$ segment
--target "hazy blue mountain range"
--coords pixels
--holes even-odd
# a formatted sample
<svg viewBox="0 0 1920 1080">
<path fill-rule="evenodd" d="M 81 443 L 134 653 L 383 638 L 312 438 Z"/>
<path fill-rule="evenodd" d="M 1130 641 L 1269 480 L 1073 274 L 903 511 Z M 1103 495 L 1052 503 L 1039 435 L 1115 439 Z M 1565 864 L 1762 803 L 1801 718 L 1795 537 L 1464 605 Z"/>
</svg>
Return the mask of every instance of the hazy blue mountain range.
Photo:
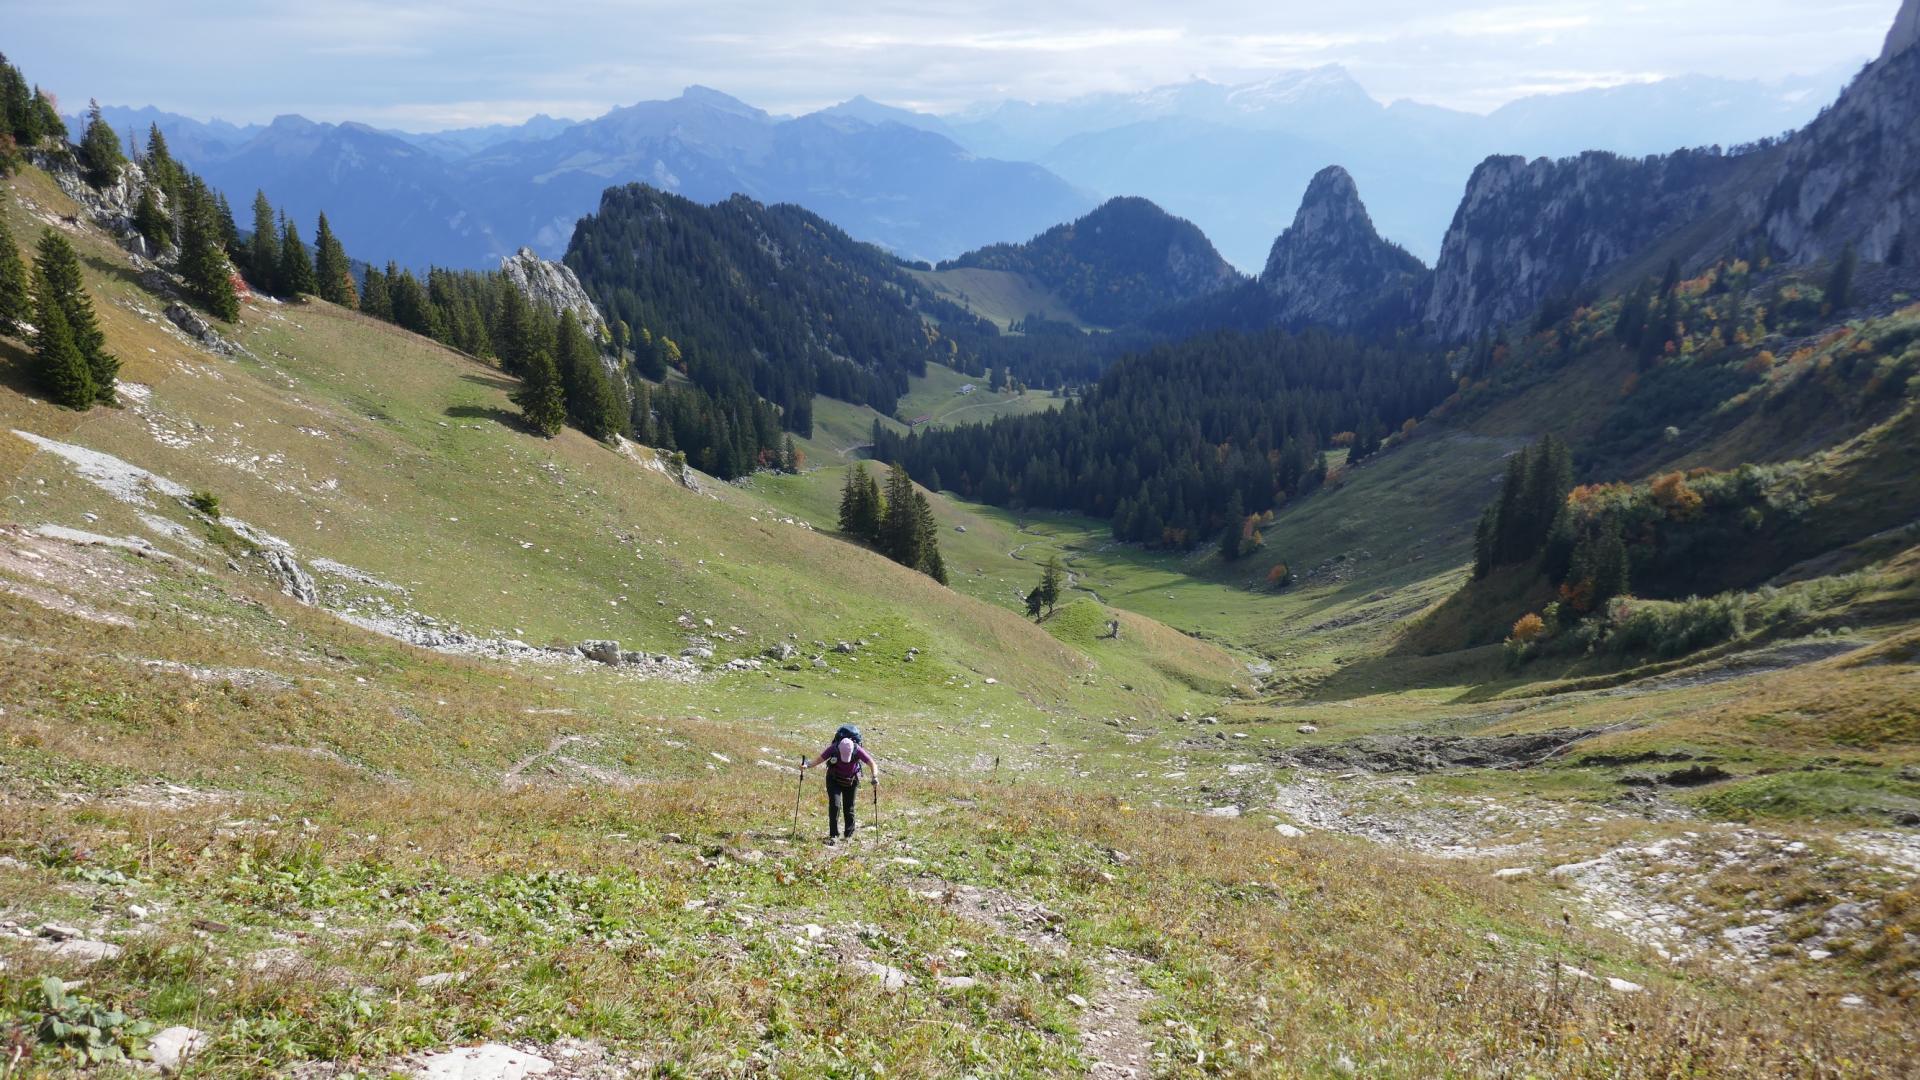
<svg viewBox="0 0 1920 1080">
<path fill-rule="evenodd" d="M 310 228 L 315 214 L 324 209 L 351 253 L 411 265 L 487 266 L 524 244 L 549 257 L 563 253 L 576 221 L 595 207 L 605 188 L 637 180 L 706 203 L 743 192 L 762 203 L 794 202 L 833 221 L 855 236 L 914 259 L 939 260 L 1000 240 L 1023 239 L 1090 210 L 1098 200 L 1035 164 L 982 158 L 924 123 L 900 124 L 886 108 L 859 101 L 799 118 L 774 116 L 716 91 L 694 86 L 675 99 L 638 103 L 577 124 L 539 116 L 525 124 L 419 135 L 383 131 L 358 123 L 317 123 L 293 115 L 246 129 L 141 109 L 109 108 L 105 113 L 116 128 L 144 140 L 147 124 L 158 122 L 176 154 L 217 186 L 242 213 L 257 187 Z"/>
<path fill-rule="evenodd" d="M 1367 207 L 1380 233 L 1431 264 L 1475 166 L 1490 155 L 1559 156 L 1595 149 L 1638 155 L 1772 135 L 1808 122 L 1843 80 L 1842 71 L 1771 83 L 1685 76 L 1649 83 L 1520 99 L 1485 116 L 1406 101 L 1382 105 L 1343 69 L 1329 65 L 1233 86 L 1199 80 L 1130 94 L 1104 94 L 1051 103 L 999 102 L 941 118 L 858 98 L 802 117 L 775 116 L 717 91 L 693 86 L 674 99 L 636 103 L 580 123 L 538 115 L 527 122 L 418 134 L 284 118 L 265 126 L 194 120 L 150 109 L 107 109 L 117 130 L 140 132 L 157 120 L 179 154 L 242 205 L 259 186 L 303 220 L 326 208 L 352 252 L 410 264 L 485 265 L 524 244 L 553 257 L 607 186 L 638 181 L 708 203 L 742 192 L 762 202 L 794 202 L 901 256 L 937 262 L 992 243 L 1022 241 L 1087 212 L 1106 196 L 1139 195 L 1200 226 L 1226 258 L 1248 273 L 1260 270 L 1274 236 L 1288 226 L 1310 178 L 1329 165 L 1341 165 L 1367 195 Z"/>
<path fill-rule="evenodd" d="M 943 118 L 955 135 L 979 153 L 1036 160 L 1068 180 L 1104 194 L 1139 194 L 1200 225 L 1228 259 L 1249 272 L 1260 268 L 1274 235 L 1289 224 L 1302 190 L 1322 167 L 1339 164 L 1354 177 L 1382 234 L 1431 263 L 1474 166 L 1491 154 L 1558 157 L 1595 149 L 1638 156 L 1694 146 L 1741 143 L 1799 127 L 1812 119 L 1852 72 L 1838 70 L 1773 83 L 1688 76 L 1612 88 L 1524 97 L 1485 116 L 1407 101 L 1383 106 L 1338 66 L 1325 66 L 1234 86 L 1199 80 L 1130 94 L 1102 94 L 1055 103 L 999 102 Z"/>
</svg>

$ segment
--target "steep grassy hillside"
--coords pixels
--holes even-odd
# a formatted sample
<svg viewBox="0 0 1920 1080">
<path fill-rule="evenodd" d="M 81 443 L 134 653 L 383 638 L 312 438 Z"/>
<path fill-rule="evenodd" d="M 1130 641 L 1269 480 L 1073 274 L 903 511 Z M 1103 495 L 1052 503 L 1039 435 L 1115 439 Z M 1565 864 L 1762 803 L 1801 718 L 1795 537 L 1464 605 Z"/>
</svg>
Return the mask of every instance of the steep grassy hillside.
<svg viewBox="0 0 1920 1080">
<path fill-rule="evenodd" d="M 1048 319 L 1090 329 L 1061 297 L 1029 277 L 1016 271 L 974 267 L 952 266 L 937 271 L 909 270 L 910 274 L 938 294 L 993 324 L 1003 333 L 1014 324 L 1037 312 Z"/>
</svg>

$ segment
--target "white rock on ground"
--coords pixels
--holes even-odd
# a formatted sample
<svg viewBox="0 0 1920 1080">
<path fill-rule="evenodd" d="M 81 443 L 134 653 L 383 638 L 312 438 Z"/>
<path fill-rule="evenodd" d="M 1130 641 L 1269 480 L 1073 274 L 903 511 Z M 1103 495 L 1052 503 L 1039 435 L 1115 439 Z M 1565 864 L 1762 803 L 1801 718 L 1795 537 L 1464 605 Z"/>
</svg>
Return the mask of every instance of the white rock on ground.
<svg viewBox="0 0 1920 1080">
<path fill-rule="evenodd" d="M 1283 837 L 1288 838 L 1298 838 L 1304 836 L 1305 832 L 1297 827 L 1286 823 L 1276 823 L 1275 828 L 1276 832 Z"/>
<path fill-rule="evenodd" d="M 969 976 L 939 976 L 938 983 L 942 989 L 957 991 L 969 989 L 977 984 L 975 979 Z"/>
<path fill-rule="evenodd" d="M 1608 986 L 1615 991 L 1626 993 L 1636 993 L 1645 989 L 1642 985 L 1617 977 L 1608 977 L 1606 981 Z"/>
<path fill-rule="evenodd" d="M 522 1080 L 526 1077 L 545 1074 L 552 1070 L 554 1064 L 546 1059 L 505 1045 L 490 1043 L 427 1055 L 421 1059 L 411 1073 L 418 1080 Z"/>
<path fill-rule="evenodd" d="M 880 982 L 882 989 L 888 992 L 897 992 L 907 985 L 908 975 L 902 970 L 870 960 L 860 959 L 853 962 L 855 967 L 872 976 Z"/>
<path fill-rule="evenodd" d="M 1496 879 L 1507 880 L 1517 879 L 1531 876 L 1533 872 L 1531 868 L 1521 867 L 1497 869 L 1493 875 Z"/>
<path fill-rule="evenodd" d="M 152 1063 L 163 1073 L 170 1074 L 178 1071 L 185 1060 L 203 1050 L 210 1038 L 207 1033 L 187 1026 L 173 1026 L 160 1031 L 149 1040 L 147 1047 Z"/>
</svg>

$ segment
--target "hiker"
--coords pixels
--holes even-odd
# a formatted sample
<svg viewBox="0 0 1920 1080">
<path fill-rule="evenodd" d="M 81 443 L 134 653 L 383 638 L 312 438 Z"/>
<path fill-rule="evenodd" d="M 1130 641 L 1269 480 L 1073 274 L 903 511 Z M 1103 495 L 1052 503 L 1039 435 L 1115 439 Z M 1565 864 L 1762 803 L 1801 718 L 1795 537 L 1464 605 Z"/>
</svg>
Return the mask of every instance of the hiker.
<svg viewBox="0 0 1920 1080">
<path fill-rule="evenodd" d="M 844 821 L 844 835 L 850 840 L 856 831 L 855 808 L 862 763 L 870 770 L 873 782 L 878 783 L 877 763 L 861 744 L 861 735 L 857 727 L 843 724 L 837 731 L 831 744 L 811 761 L 803 763 L 803 769 L 823 764 L 827 767 L 826 783 L 830 832 L 828 839 L 830 845 L 841 836 Z"/>
</svg>

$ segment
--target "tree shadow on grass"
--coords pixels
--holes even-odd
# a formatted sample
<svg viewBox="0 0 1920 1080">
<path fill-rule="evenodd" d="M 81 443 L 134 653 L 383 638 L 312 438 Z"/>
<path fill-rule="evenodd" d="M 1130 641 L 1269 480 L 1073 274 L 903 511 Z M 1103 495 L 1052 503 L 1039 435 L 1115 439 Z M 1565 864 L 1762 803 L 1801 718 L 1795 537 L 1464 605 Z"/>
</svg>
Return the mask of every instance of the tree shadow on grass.
<svg viewBox="0 0 1920 1080">
<path fill-rule="evenodd" d="M 503 391 L 510 392 L 519 388 L 519 381 L 508 376 L 496 374 L 487 374 L 468 373 L 460 375 L 461 380 L 478 385 Z"/>
<path fill-rule="evenodd" d="M 0 337 L 0 386 L 30 398 L 44 399 L 46 394 L 36 375 L 32 349 L 22 341 L 10 338 Z"/>
<path fill-rule="evenodd" d="M 491 420 L 519 433 L 531 433 L 531 429 L 526 425 L 518 414 L 495 406 L 463 405 L 455 405 L 447 408 L 443 413 L 450 418 L 460 419 Z"/>
<path fill-rule="evenodd" d="M 159 290 L 153 288 L 153 283 L 143 280 L 143 274 L 123 262 L 88 253 L 82 255 L 82 261 L 96 274 L 113 278 L 126 285 L 154 293 L 157 299 L 163 304 L 175 301 L 179 298 L 172 295 L 173 289 Z"/>
</svg>

